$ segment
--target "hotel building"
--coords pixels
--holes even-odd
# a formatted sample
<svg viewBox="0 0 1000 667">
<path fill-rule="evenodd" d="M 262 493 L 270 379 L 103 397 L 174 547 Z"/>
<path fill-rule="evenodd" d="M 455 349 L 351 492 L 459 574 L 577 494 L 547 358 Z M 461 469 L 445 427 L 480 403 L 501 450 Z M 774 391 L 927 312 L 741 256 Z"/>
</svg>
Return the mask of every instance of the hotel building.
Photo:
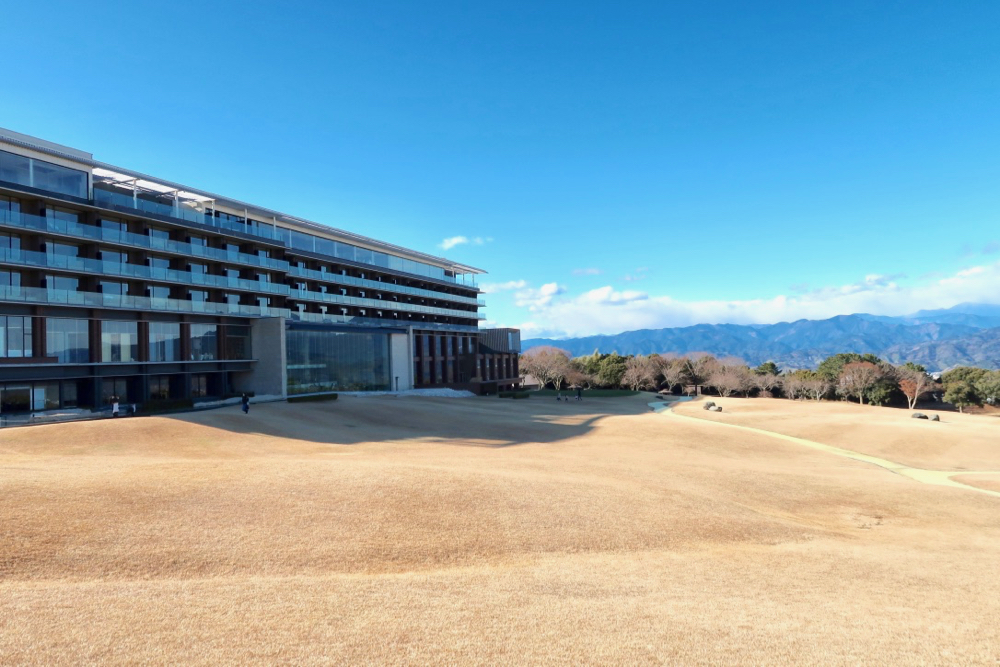
<svg viewBox="0 0 1000 667">
<path fill-rule="evenodd" d="M 511 329 L 480 330 L 478 269 L 98 161 L 91 154 L 0 128 L 0 415 L 107 406 L 111 397 L 150 406 L 180 399 L 211 400 L 245 392 L 274 396 L 343 391 L 371 391 L 448 386 L 487 394 L 517 384 L 519 331 Z"/>
</svg>

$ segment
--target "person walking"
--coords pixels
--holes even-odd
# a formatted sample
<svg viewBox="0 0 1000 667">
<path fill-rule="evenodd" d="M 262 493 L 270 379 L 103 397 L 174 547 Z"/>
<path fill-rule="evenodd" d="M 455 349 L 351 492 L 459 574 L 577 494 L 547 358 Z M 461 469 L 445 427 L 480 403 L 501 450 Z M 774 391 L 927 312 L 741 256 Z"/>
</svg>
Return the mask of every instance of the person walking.
<svg viewBox="0 0 1000 667">
<path fill-rule="evenodd" d="M 243 392 L 241 400 L 241 408 L 244 414 L 248 414 L 249 410 L 249 396 Z"/>
<path fill-rule="evenodd" d="M 582 398 L 582 387 L 577 386 L 576 391 L 576 400 L 581 402 Z"/>
<path fill-rule="evenodd" d="M 116 419 L 119 415 L 119 399 L 116 395 L 111 397 L 112 403 L 112 417 Z"/>
</svg>

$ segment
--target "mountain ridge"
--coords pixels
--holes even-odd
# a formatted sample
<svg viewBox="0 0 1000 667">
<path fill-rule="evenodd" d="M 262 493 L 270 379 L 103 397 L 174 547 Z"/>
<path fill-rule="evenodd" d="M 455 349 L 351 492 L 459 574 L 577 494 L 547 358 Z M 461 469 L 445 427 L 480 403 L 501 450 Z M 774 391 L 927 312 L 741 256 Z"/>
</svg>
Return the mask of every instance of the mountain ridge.
<svg viewBox="0 0 1000 667">
<path fill-rule="evenodd" d="M 523 350 L 542 345 L 551 345 L 568 351 L 573 356 L 582 356 L 593 352 L 631 354 L 708 352 L 717 356 L 736 356 L 753 365 L 773 361 L 784 368 L 815 368 L 825 357 L 842 352 L 873 353 L 895 363 L 911 361 L 925 365 L 932 371 L 942 371 L 957 365 L 973 365 L 1000 369 L 1000 305 L 964 303 L 949 309 L 922 311 L 906 316 L 878 316 L 861 313 L 835 316 L 824 320 L 800 320 L 763 325 L 701 324 L 684 327 L 628 331 L 612 335 L 600 335 L 562 339 L 525 339 L 522 344 Z"/>
</svg>

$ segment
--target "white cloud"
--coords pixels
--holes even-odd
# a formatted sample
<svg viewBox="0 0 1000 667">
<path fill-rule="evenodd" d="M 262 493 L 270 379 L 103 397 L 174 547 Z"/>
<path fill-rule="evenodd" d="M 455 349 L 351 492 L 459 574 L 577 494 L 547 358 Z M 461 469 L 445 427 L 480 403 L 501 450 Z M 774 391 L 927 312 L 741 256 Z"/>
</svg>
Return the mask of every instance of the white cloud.
<svg viewBox="0 0 1000 667">
<path fill-rule="evenodd" d="M 680 301 L 667 296 L 650 296 L 644 292 L 615 290 L 608 285 L 576 296 L 563 296 L 564 290 L 550 282 L 548 293 L 526 294 L 517 300 L 519 305 L 528 307 L 532 314 L 530 320 L 521 324 L 523 337 L 548 336 L 581 336 L 601 333 L 608 334 L 637 329 L 688 326 L 700 323 L 771 323 L 801 319 L 825 319 L 839 314 L 868 313 L 884 315 L 906 315 L 922 309 L 947 308 L 962 302 L 998 302 L 997 287 L 1000 282 L 1000 261 L 992 264 L 967 268 L 946 277 L 927 275 L 912 285 L 899 285 L 900 276 L 868 275 L 856 283 L 826 287 L 767 298 L 737 301 Z"/>
<path fill-rule="evenodd" d="M 469 242 L 468 238 L 464 236 L 457 236 L 444 239 L 439 245 L 443 250 L 448 250 L 458 245 L 465 244 Z"/>
<path fill-rule="evenodd" d="M 566 288 L 554 282 L 542 285 L 539 289 L 531 288 L 524 288 L 515 293 L 515 304 L 520 307 L 526 307 L 532 311 L 538 311 L 546 309 L 552 306 L 553 299 L 559 295 L 565 293 Z"/>
<path fill-rule="evenodd" d="M 576 276 L 599 275 L 603 272 L 597 268 L 580 268 L 572 270 L 572 274 Z"/>
<path fill-rule="evenodd" d="M 527 282 L 524 280 L 515 280 L 502 283 L 484 283 L 480 285 L 480 291 L 486 294 L 490 294 L 505 291 L 521 289 L 527 287 Z"/>
<path fill-rule="evenodd" d="M 465 244 L 482 245 L 493 241 L 493 237 L 479 237 L 469 238 L 465 236 L 454 236 L 443 240 L 439 245 L 443 250 L 448 250 L 459 245 Z"/>
</svg>

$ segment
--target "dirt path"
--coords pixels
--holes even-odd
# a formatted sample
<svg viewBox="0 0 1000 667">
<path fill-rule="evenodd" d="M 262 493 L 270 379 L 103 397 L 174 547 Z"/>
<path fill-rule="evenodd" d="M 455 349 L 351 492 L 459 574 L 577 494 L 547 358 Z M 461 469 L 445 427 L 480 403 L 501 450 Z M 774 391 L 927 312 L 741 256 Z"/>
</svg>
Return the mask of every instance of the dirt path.
<svg viewBox="0 0 1000 667">
<path fill-rule="evenodd" d="M 1000 471 L 953 471 L 929 470 L 907 466 L 896 462 L 798 437 L 787 435 L 773 431 L 748 426 L 732 424 L 680 414 L 672 409 L 676 402 L 663 404 L 655 403 L 650 404 L 657 412 L 661 412 L 674 418 L 702 423 L 712 423 L 722 427 L 736 429 L 765 435 L 836 455 L 872 464 L 921 483 L 965 489 L 1000 498 L 1000 492 L 981 488 L 955 481 L 952 477 L 963 475 L 987 475 L 1000 474 Z M 661 405 L 666 407 L 657 409 Z"/>
</svg>

